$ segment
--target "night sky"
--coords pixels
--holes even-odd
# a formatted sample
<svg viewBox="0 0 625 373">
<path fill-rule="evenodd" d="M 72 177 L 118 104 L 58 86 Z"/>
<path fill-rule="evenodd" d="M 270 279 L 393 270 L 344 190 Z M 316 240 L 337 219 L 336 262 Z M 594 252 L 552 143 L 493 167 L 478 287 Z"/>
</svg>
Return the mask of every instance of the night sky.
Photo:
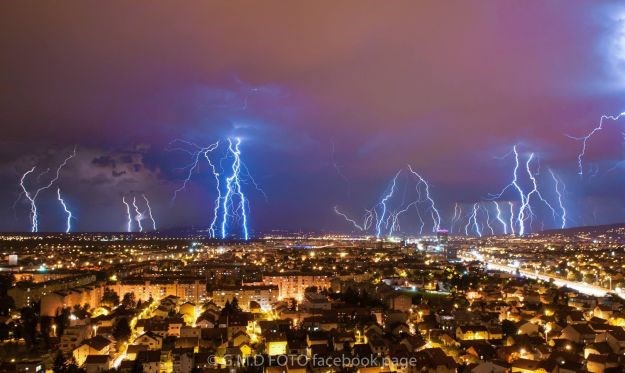
<svg viewBox="0 0 625 373">
<path fill-rule="evenodd" d="M 41 231 L 64 230 L 64 216 L 55 195 L 59 186 L 77 218 L 73 226 L 80 231 L 124 231 L 127 225 L 122 196 L 148 195 L 160 229 L 209 225 L 215 197 L 214 181 L 205 162 L 172 204 L 172 194 L 184 180 L 189 154 L 169 149 L 171 140 L 182 139 L 204 146 L 240 136 L 242 159 L 267 198 L 248 181 L 243 186 L 250 203 L 250 227 L 255 234 L 273 229 L 352 232 L 352 226 L 334 213 L 333 206 L 358 219 L 381 199 L 395 173 L 402 169 L 392 207 L 396 209 L 415 199 L 415 182 L 405 169 L 408 163 L 430 182 L 430 190 L 447 228 L 457 202 L 465 215 L 474 202 L 484 201 L 511 181 L 514 160 L 509 151 L 517 144 L 522 162 L 534 151 L 533 171 L 547 201 L 556 204 L 550 169 L 566 184 L 564 203 L 568 213 L 567 226 L 615 223 L 625 221 L 625 120 L 605 122 L 605 128 L 589 141 L 581 177 L 576 166 L 581 144 L 565 135 L 584 136 L 597 125 L 602 114 L 617 115 L 625 110 L 625 4 L 590 1 L 510 2 L 492 1 L 355 1 L 231 1 L 165 2 L 5 1 L 0 4 L 0 230 L 30 231 L 29 206 L 20 194 L 19 178 L 27 169 L 38 166 L 27 182 L 30 189 L 46 183 L 54 172 L 41 172 L 57 166 L 76 144 L 78 156 L 69 161 L 56 185 L 38 196 Z M 561 221 L 537 202 L 531 230 L 559 227 Z M 402 232 L 413 233 L 418 227 L 416 215 L 410 211 L 401 217 Z M 422 206 L 427 231 L 432 225 L 427 206 Z M 500 201 L 516 200 L 515 193 L 505 193 Z M 525 173 L 521 182 L 529 188 Z"/>
</svg>

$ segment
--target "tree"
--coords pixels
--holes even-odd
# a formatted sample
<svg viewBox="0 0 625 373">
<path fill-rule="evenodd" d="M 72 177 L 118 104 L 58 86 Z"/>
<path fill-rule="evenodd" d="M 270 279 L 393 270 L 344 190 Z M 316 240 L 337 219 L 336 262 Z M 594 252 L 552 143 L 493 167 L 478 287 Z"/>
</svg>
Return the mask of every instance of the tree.
<svg viewBox="0 0 625 373">
<path fill-rule="evenodd" d="M 231 301 L 227 301 L 221 311 L 221 315 L 224 316 L 236 314 L 242 312 L 242 311 L 238 304 L 238 300 L 235 296 Z"/>
<path fill-rule="evenodd" d="M 8 316 L 10 309 L 14 308 L 14 300 L 9 296 L 7 292 L 13 285 L 15 278 L 13 274 L 9 273 L 2 273 L 0 276 L 0 315 L 4 316 Z"/>
<path fill-rule="evenodd" d="M 101 303 L 110 306 L 116 306 L 121 302 L 117 293 L 111 289 L 107 288 L 105 288 Z"/>
<path fill-rule="evenodd" d="M 53 372 L 57 373 L 58 372 L 66 372 L 67 368 L 65 365 L 66 360 L 63 355 L 61 351 L 58 351 L 55 357 L 53 364 Z"/>
<path fill-rule="evenodd" d="M 54 322 L 56 326 L 56 336 L 62 336 L 66 327 L 69 326 L 70 316 L 71 313 L 69 308 L 63 308 L 60 313 L 55 318 Z"/>
<path fill-rule="evenodd" d="M 502 327 L 502 331 L 505 336 L 511 336 L 516 334 L 518 329 L 515 323 L 509 320 L 505 319 L 506 320 L 503 320 L 501 325 Z"/>
<path fill-rule="evenodd" d="M 28 348 L 31 349 L 35 347 L 36 343 L 37 330 L 36 329 L 39 319 L 37 314 L 33 307 L 23 307 L 20 312 L 20 316 L 22 331 L 22 335 Z"/>
<path fill-rule="evenodd" d="M 127 308 L 135 308 L 136 306 L 135 294 L 131 292 L 128 292 L 124 294 L 122 301 L 123 306 Z"/>
<path fill-rule="evenodd" d="M 85 304 L 81 307 L 79 304 L 75 305 L 73 309 L 73 313 L 78 319 L 82 319 L 86 318 L 89 314 L 89 304 Z"/>
<path fill-rule="evenodd" d="M 118 342 L 125 342 L 129 339 L 132 334 L 132 331 L 128 322 L 127 318 L 120 318 L 116 323 L 113 329 L 112 333 L 115 338 Z"/>
</svg>

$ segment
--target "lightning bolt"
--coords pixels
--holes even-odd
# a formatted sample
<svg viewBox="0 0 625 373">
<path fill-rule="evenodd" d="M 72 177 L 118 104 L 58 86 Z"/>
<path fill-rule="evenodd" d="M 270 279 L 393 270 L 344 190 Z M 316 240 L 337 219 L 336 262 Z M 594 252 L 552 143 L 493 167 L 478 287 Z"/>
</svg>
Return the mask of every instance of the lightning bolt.
<svg viewBox="0 0 625 373">
<path fill-rule="evenodd" d="M 515 233 L 514 224 L 514 204 L 512 201 L 508 201 L 510 213 L 510 230 L 512 235 L 516 234 Z"/>
<path fill-rule="evenodd" d="M 586 152 L 587 148 L 588 142 L 595 134 L 603 129 L 603 124 L 604 120 L 618 121 L 621 117 L 625 116 L 625 111 L 617 115 L 603 115 L 600 117 L 599 124 L 594 128 L 586 135 L 581 137 L 574 137 L 566 134 L 566 136 L 577 141 L 582 141 L 582 148 L 580 152 L 577 157 L 578 163 L 579 175 L 583 175 L 583 158 Z"/>
<path fill-rule="evenodd" d="M 502 216 L 502 212 L 500 208 L 499 203 L 496 201 L 492 201 L 495 206 L 496 212 L 496 219 L 501 223 L 503 230 L 504 234 L 507 235 L 508 233 L 507 225 L 505 221 L 503 220 Z"/>
<path fill-rule="evenodd" d="M 480 238 L 482 235 L 480 228 L 477 221 L 477 214 L 479 209 L 479 205 L 478 203 L 474 203 L 472 213 L 469 217 L 468 221 L 465 227 L 465 235 L 468 235 L 468 230 L 472 223 L 475 231 Z"/>
<path fill-rule="evenodd" d="M 191 155 L 191 163 L 181 168 L 187 171 L 187 175 L 181 186 L 174 191 L 171 201 L 173 203 L 176 198 L 178 193 L 182 191 L 186 188 L 192 177 L 193 173 L 199 170 L 200 161 L 203 156 L 210 168 L 215 181 L 216 196 L 213 209 L 213 217 L 210 224 L 209 231 L 210 238 L 216 238 L 216 228 L 218 221 L 220 207 L 222 199 L 220 180 L 220 174 L 210 157 L 210 154 L 219 147 L 219 141 L 207 146 L 200 146 L 194 143 L 184 140 L 176 139 L 169 144 L 168 150 L 173 151 L 181 151 Z"/>
<path fill-rule="evenodd" d="M 459 216 L 459 204 L 456 202 L 454 206 L 454 214 L 451 220 L 450 225 L 450 233 L 453 233 L 454 226 Z M 460 212 L 461 214 L 461 209 Z"/>
<path fill-rule="evenodd" d="M 441 217 L 439 212 L 435 205 L 435 203 L 429 192 L 429 185 L 425 179 L 418 173 L 412 169 L 411 165 L 408 165 L 409 171 L 418 178 L 419 182 L 417 185 L 417 189 L 422 182 L 425 186 L 425 192 L 426 198 L 430 203 L 431 213 L 433 221 L 433 232 L 440 230 Z"/>
<path fill-rule="evenodd" d="M 391 231 L 390 234 L 391 234 L 395 231 L 400 231 L 401 227 L 399 221 L 399 217 L 403 214 L 408 211 L 410 207 L 415 206 L 416 206 L 417 202 L 418 201 L 413 201 L 407 205 L 402 209 L 394 213 L 392 219 Z"/>
<path fill-rule="evenodd" d="M 133 197 L 132 205 L 133 205 L 136 214 L 135 217 L 135 221 L 136 221 L 139 228 L 139 232 L 143 232 L 143 227 L 141 221 L 142 220 L 144 219 L 144 215 L 139 211 L 138 206 L 136 202 L 136 197 Z"/>
<path fill-rule="evenodd" d="M 382 208 L 380 219 L 376 218 L 376 238 L 380 238 L 381 234 L 382 223 L 386 215 L 387 207 L 386 203 L 393 195 L 395 190 L 397 178 L 401 172 L 400 169 L 395 175 L 392 181 L 390 189 L 384 197 L 383 197 L 378 205 Z M 376 213 L 377 216 L 377 210 Z"/>
<path fill-rule="evenodd" d="M 514 144 L 512 151 L 514 155 L 515 165 L 513 169 L 513 180 L 507 185 L 497 194 L 490 194 L 491 199 L 497 199 L 501 198 L 504 193 L 510 188 L 514 188 L 518 192 L 519 196 L 520 202 L 522 206 L 518 212 L 516 220 L 519 227 L 519 235 L 524 235 L 525 231 L 525 208 L 526 195 L 519 183 L 518 171 L 520 167 L 519 155 L 517 150 L 517 146 Z M 511 223 L 511 228 L 514 233 L 514 224 Z"/>
<path fill-rule="evenodd" d="M 551 204 L 544 198 L 539 190 L 536 178 L 533 174 L 530 169 L 530 164 L 534 157 L 534 153 L 531 153 L 526 163 L 526 170 L 529 177 L 532 183 L 533 189 L 526 195 L 527 203 L 528 208 L 529 206 L 529 202 L 532 195 L 536 195 L 540 201 L 544 203 L 550 210 L 554 219 L 556 218 L 556 214 L 555 210 Z M 531 214 L 531 208 L 530 211 Z"/>
<path fill-rule="evenodd" d="M 142 196 L 145 201 L 148 213 L 148 216 L 152 223 L 153 229 L 155 232 L 156 230 L 156 222 L 153 216 L 151 206 L 149 201 L 146 195 L 144 194 L 142 194 Z"/>
<path fill-rule="evenodd" d="M 491 235 L 495 235 L 494 230 L 491 224 L 490 223 L 490 213 L 487 207 L 484 208 L 484 209 L 486 213 L 486 224 L 487 228 L 491 231 Z"/>
<path fill-rule="evenodd" d="M 34 171 L 36 167 L 35 166 L 23 174 L 19 183 L 24 195 L 29 201 L 31 209 L 30 213 L 31 221 L 31 232 L 39 232 L 38 211 L 36 201 L 40 193 L 52 187 L 55 182 L 57 182 L 60 177 L 61 170 L 67 165 L 68 161 L 76 156 L 76 149 L 74 146 L 73 152 L 67 157 L 63 161 L 57 168 L 55 176 L 45 185 L 39 188 L 32 194 L 28 191 L 25 185 L 26 177 Z M 49 171 L 44 171 L 40 176 L 48 172 Z"/>
<path fill-rule="evenodd" d="M 214 167 L 208 156 L 209 153 L 218 148 L 219 142 L 216 142 L 205 147 L 198 146 L 197 144 L 181 139 L 174 139 L 169 145 L 167 149 L 169 151 L 181 151 L 191 155 L 191 163 L 181 168 L 183 170 L 187 169 L 187 175 L 183 182 L 174 192 L 171 199 L 172 204 L 176 199 L 179 192 L 185 190 L 192 177 L 193 173 L 199 170 L 200 159 L 203 155 L 213 169 L 213 174 L 217 177 Z M 189 150 L 188 147 L 190 147 L 195 150 Z"/>
<path fill-rule="evenodd" d="M 564 229 L 566 227 L 567 217 L 566 210 L 562 200 L 562 191 L 560 191 L 559 184 L 560 186 L 561 182 L 559 179 L 551 169 L 549 169 L 550 174 L 554 182 L 554 186 L 555 192 L 557 195 L 558 202 L 561 212 L 561 229 Z"/>
<path fill-rule="evenodd" d="M 61 191 L 60 188 L 57 188 L 57 198 L 64 210 L 67 215 L 66 222 L 66 228 L 65 232 L 68 233 L 71 231 L 71 221 L 73 217 L 73 216 L 67 205 L 63 199 L 61 195 Z"/>
<path fill-rule="evenodd" d="M 419 235 L 423 235 L 423 231 L 424 229 L 425 223 L 420 213 L 418 206 L 415 206 L 415 207 L 420 224 L 419 231 Z"/>
<path fill-rule="evenodd" d="M 232 174 L 226 178 L 226 193 L 223 199 L 223 212 L 221 230 L 221 235 L 222 239 L 226 239 L 227 233 L 228 209 L 231 205 L 234 209 L 233 213 L 237 213 L 239 210 L 241 211 L 243 236 L 245 240 L 249 240 L 249 234 L 247 225 L 246 198 L 242 190 L 240 178 L 241 163 L 240 156 L 241 154 L 239 146 L 241 142 L 240 138 L 236 138 L 234 145 L 232 139 L 228 138 L 228 149 L 234 158 L 232 165 Z M 239 200 L 238 207 L 234 207 L 232 200 L 233 196 L 237 196 Z"/>
<path fill-rule="evenodd" d="M 126 207 L 127 219 L 128 217 L 127 224 L 127 232 L 132 232 L 132 221 L 133 221 L 132 217 L 129 203 L 125 200 L 125 196 L 122 197 L 122 202 Z"/>
<path fill-rule="evenodd" d="M 363 226 L 364 230 L 368 230 L 371 226 L 373 222 L 374 218 L 374 211 L 373 209 L 371 210 L 366 210 L 363 221 Z"/>
<path fill-rule="evenodd" d="M 22 194 L 28 199 L 31 205 L 31 210 L 30 215 L 31 221 L 35 219 L 37 211 L 35 202 L 33 198 L 25 186 L 25 181 L 28 175 L 34 172 L 36 166 L 34 166 L 29 170 L 28 170 L 21 176 L 19 184 L 22 190 Z M 34 231 L 34 225 L 33 225 L 31 230 Z"/>
<path fill-rule="evenodd" d="M 334 212 L 338 215 L 342 217 L 348 222 L 352 224 L 353 226 L 361 231 L 364 231 L 367 221 L 366 217 L 365 219 L 365 223 L 363 225 L 359 225 L 356 221 L 340 211 L 339 210 L 337 206 L 334 206 Z"/>
</svg>

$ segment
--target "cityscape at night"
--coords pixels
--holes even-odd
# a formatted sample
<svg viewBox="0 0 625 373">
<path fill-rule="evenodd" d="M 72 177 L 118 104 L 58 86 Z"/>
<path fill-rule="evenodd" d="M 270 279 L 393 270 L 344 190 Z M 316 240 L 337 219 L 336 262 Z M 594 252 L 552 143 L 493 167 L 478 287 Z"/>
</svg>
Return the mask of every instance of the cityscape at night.
<svg viewBox="0 0 625 373">
<path fill-rule="evenodd" d="M 625 3 L 614 1 L 461 2 L 457 1 L 232 1 L 34 2 L 1 2 L 0 8 L 0 372 L 293 373 L 625 373 Z"/>
</svg>

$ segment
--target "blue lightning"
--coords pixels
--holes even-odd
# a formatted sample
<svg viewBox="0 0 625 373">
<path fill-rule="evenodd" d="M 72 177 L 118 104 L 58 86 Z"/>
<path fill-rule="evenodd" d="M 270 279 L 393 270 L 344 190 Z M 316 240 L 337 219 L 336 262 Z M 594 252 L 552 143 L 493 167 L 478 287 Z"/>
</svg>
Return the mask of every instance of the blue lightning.
<svg viewBox="0 0 625 373">
<path fill-rule="evenodd" d="M 175 200 L 179 192 L 185 190 L 192 177 L 193 173 L 199 169 L 200 160 L 203 155 L 208 161 L 216 178 L 218 177 L 214 167 L 208 156 L 209 153 L 218 148 L 219 142 L 216 142 L 205 147 L 201 147 L 194 143 L 179 139 L 175 139 L 169 144 L 168 151 L 181 151 L 191 155 L 192 161 L 186 166 L 181 168 L 182 170 L 186 169 L 188 170 L 186 178 L 183 181 L 182 185 L 175 190 L 171 199 L 172 204 Z M 172 145 L 177 143 L 183 144 L 179 146 L 172 147 Z M 192 147 L 194 150 L 192 151 L 182 146 Z"/>
<path fill-rule="evenodd" d="M 144 193 L 142 196 L 145 201 L 148 213 L 148 216 L 152 223 L 153 229 L 155 232 L 156 230 L 156 222 L 153 216 L 153 215 L 150 203 L 146 195 Z"/>
<path fill-rule="evenodd" d="M 237 213 L 240 209 L 241 212 L 243 236 L 245 240 L 249 240 L 249 234 L 247 225 L 246 198 L 242 190 L 240 178 L 241 162 L 240 156 L 241 152 L 239 146 L 241 142 L 240 138 L 236 138 L 234 145 L 232 139 L 228 138 L 228 149 L 234 158 L 232 165 L 232 174 L 226 178 L 226 193 L 223 199 L 223 212 L 221 228 L 221 238 L 225 240 L 227 233 L 228 207 L 233 205 L 232 197 L 237 195 L 239 200 L 238 207 L 234 207 L 233 213 Z"/>
<path fill-rule="evenodd" d="M 554 182 L 554 188 L 558 199 L 558 203 L 561 210 L 561 229 L 564 229 L 566 227 L 567 219 L 566 215 L 566 210 L 562 200 L 562 192 L 558 186 L 562 183 L 559 179 L 551 169 L 549 169 L 549 171 Z"/>
<path fill-rule="evenodd" d="M 201 158 L 202 156 L 206 160 L 210 168 L 215 181 L 216 196 L 213 209 L 213 217 L 210 224 L 209 231 L 209 238 L 216 238 L 216 227 L 218 222 L 219 212 L 221 206 L 222 196 L 220 179 L 220 175 L 214 163 L 210 158 L 210 154 L 219 147 L 219 141 L 203 147 L 191 142 L 179 139 L 177 139 L 171 142 L 169 150 L 176 150 L 188 153 L 191 157 L 191 163 L 181 169 L 188 169 L 187 175 L 180 187 L 175 190 L 171 201 L 174 202 L 178 193 L 185 189 L 190 181 L 194 172 L 198 170 Z M 174 143 L 180 143 L 182 146 L 171 147 Z M 189 146 L 194 150 L 188 150 Z"/>
<path fill-rule="evenodd" d="M 126 207 L 127 219 L 127 232 L 132 232 L 132 221 L 133 221 L 132 217 L 129 203 L 125 200 L 125 196 L 122 197 L 122 202 Z"/>
<path fill-rule="evenodd" d="M 531 153 L 526 163 L 526 170 L 529 177 L 532 183 L 533 188 L 526 196 L 527 203 L 526 204 L 531 214 L 533 214 L 529 205 L 530 199 L 532 195 L 536 195 L 540 201 L 544 203 L 550 210 L 554 219 L 556 218 L 556 214 L 555 210 L 551 204 L 544 198 L 539 190 L 536 178 L 530 169 L 530 164 L 534 157 L 534 153 Z"/>
<path fill-rule="evenodd" d="M 417 189 L 422 182 L 425 186 L 425 192 L 426 198 L 430 203 L 430 207 L 432 211 L 433 227 L 433 232 L 439 231 L 441 222 L 441 217 L 439 212 L 435 205 L 435 203 L 429 192 L 429 185 L 427 181 L 418 173 L 412 169 L 411 165 L 408 165 L 409 171 L 419 179 L 419 183 L 417 185 Z"/>
<path fill-rule="evenodd" d="M 73 217 L 73 216 L 66 203 L 62 197 L 60 188 L 57 188 L 57 198 L 58 200 L 61 204 L 64 210 L 67 215 L 66 224 L 66 228 L 65 232 L 68 233 L 71 231 L 71 221 Z"/>
<path fill-rule="evenodd" d="M 133 197 L 132 205 L 133 205 L 136 215 L 135 214 L 135 219 L 137 223 L 139 230 L 139 232 L 143 232 L 143 227 L 141 222 L 144 218 L 144 215 L 139 211 L 138 206 L 136 202 L 136 197 Z"/>
<path fill-rule="evenodd" d="M 491 235 L 493 235 L 495 234 L 494 229 L 490 223 L 490 213 L 487 207 L 484 208 L 484 209 L 486 213 L 486 224 L 487 228 L 491 231 Z"/>
<path fill-rule="evenodd" d="M 475 231 L 479 237 L 482 237 L 482 234 L 479 225 L 477 221 L 477 216 L 479 209 L 479 204 L 474 202 L 472 214 L 469 217 L 469 219 L 466 227 L 465 228 L 465 234 L 468 235 L 468 226 L 470 226 L 472 221 L 473 221 L 473 225 Z"/>
<path fill-rule="evenodd" d="M 334 206 L 334 212 L 338 215 L 342 217 L 348 222 L 352 224 L 353 226 L 361 231 L 364 231 L 367 223 L 367 219 L 365 216 L 365 221 L 363 225 L 358 224 L 356 221 L 340 211 L 339 210 L 337 206 Z"/>
<path fill-rule="evenodd" d="M 417 201 L 413 201 L 407 205 L 402 209 L 394 213 L 392 216 L 391 234 L 395 231 L 400 231 L 401 227 L 399 221 L 399 217 L 403 214 L 408 211 L 410 207 L 415 206 L 419 202 Z"/>
<path fill-rule="evenodd" d="M 30 215 L 31 221 L 36 221 L 37 212 L 36 207 L 35 201 L 25 186 L 25 180 L 28 175 L 34 172 L 36 167 L 34 166 L 29 170 L 28 170 L 21 176 L 19 184 L 22 190 L 22 194 L 28 199 L 31 205 L 31 210 Z M 35 225 L 33 223 L 31 230 L 34 232 Z"/>
<path fill-rule="evenodd" d="M 510 230 L 512 235 L 516 234 L 515 233 L 514 224 L 514 204 L 512 201 L 508 201 L 510 213 Z"/>
<path fill-rule="evenodd" d="M 395 175 L 392 181 L 390 189 L 386 195 L 382 199 L 378 205 L 382 208 L 381 216 L 378 218 L 376 215 L 376 238 L 380 238 L 381 234 L 381 226 L 384 219 L 387 211 L 387 207 L 386 203 L 393 195 L 395 190 L 397 178 L 401 172 L 400 169 Z M 376 214 L 377 216 L 377 211 Z"/>
<path fill-rule="evenodd" d="M 364 230 L 368 230 L 371 226 L 373 222 L 374 216 L 374 210 L 364 210 L 366 211 L 365 214 L 363 221 L 363 226 Z"/>
<path fill-rule="evenodd" d="M 423 235 L 423 231 L 424 229 L 425 223 L 420 213 L 419 209 L 417 205 L 415 205 L 415 207 L 420 224 L 419 229 L 419 235 Z"/>
<path fill-rule="evenodd" d="M 613 115 L 601 115 L 598 126 L 592 129 L 587 135 L 580 137 L 575 137 L 568 135 L 566 136 L 578 141 L 582 141 L 582 148 L 577 158 L 578 160 L 578 174 L 583 176 L 583 158 L 586 152 L 588 142 L 591 138 L 595 134 L 603 129 L 603 122 L 608 119 L 614 121 L 618 121 L 621 117 L 625 116 L 625 111 L 615 116 Z"/>
<path fill-rule="evenodd" d="M 454 206 L 454 214 L 451 220 L 450 227 L 450 233 L 453 233 L 453 231 L 455 224 L 458 220 L 460 217 L 461 212 L 462 214 L 462 210 L 458 203 L 456 202 Z"/>
<path fill-rule="evenodd" d="M 39 232 L 38 211 L 36 201 L 40 193 L 48 189 L 53 186 L 55 182 L 57 182 L 60 177 L 61 170 L 67 165 L 68 161 L 76 156 L 76 148 L 74 148 L 72 153 L 67 157 L 63 161 L 57 168 L 55 176 L 45 185 L 39 188 L 32 194 L 28 191 L 25 185 L 26 177 L 34 171 L 36 167 L 35 166 L 23 174 L 20 180 L 19 184 L 25 197 L 27 198 L 30 204 L 31 232 Z M 48 172 L 49 171 L 44 171 L 40 176 Z"/>
<path fill-rule="evenodd" d="M 513 169 L 513 180 L 507 185 L 497 194 L 491 194 L 492 199 L 497 199 L 501 198 L 504 193 L 510 188 L 514 188 L 518 192 L 519 196 L 520 202 L 523 205 L 520 209 L 516 218 L 519 228 L 519 235 L 524 235 L 525 231 L 525 209 L 523 206 L 525 206 L 526 197 L 525 193 L 519 183 L 518 171 L 520 166 L 519 157 L 516 144 L 514 145 L 512 151 L 514 155 L 515 165 Z M 511 228 L 514 233 L 514 225 L 511 221 Z"/>
<path fill-rule="evenodd" d="M 496 201 L 492 201 L 495 206 L 496 212 L 496 218 L 501 224 L 502 225 L 504 234 L 507 235 L 508 233 L 507 225 L 505 221 L 504 221 L 502 217 L 502 213 L 498 202 Z"/>
</svg>

